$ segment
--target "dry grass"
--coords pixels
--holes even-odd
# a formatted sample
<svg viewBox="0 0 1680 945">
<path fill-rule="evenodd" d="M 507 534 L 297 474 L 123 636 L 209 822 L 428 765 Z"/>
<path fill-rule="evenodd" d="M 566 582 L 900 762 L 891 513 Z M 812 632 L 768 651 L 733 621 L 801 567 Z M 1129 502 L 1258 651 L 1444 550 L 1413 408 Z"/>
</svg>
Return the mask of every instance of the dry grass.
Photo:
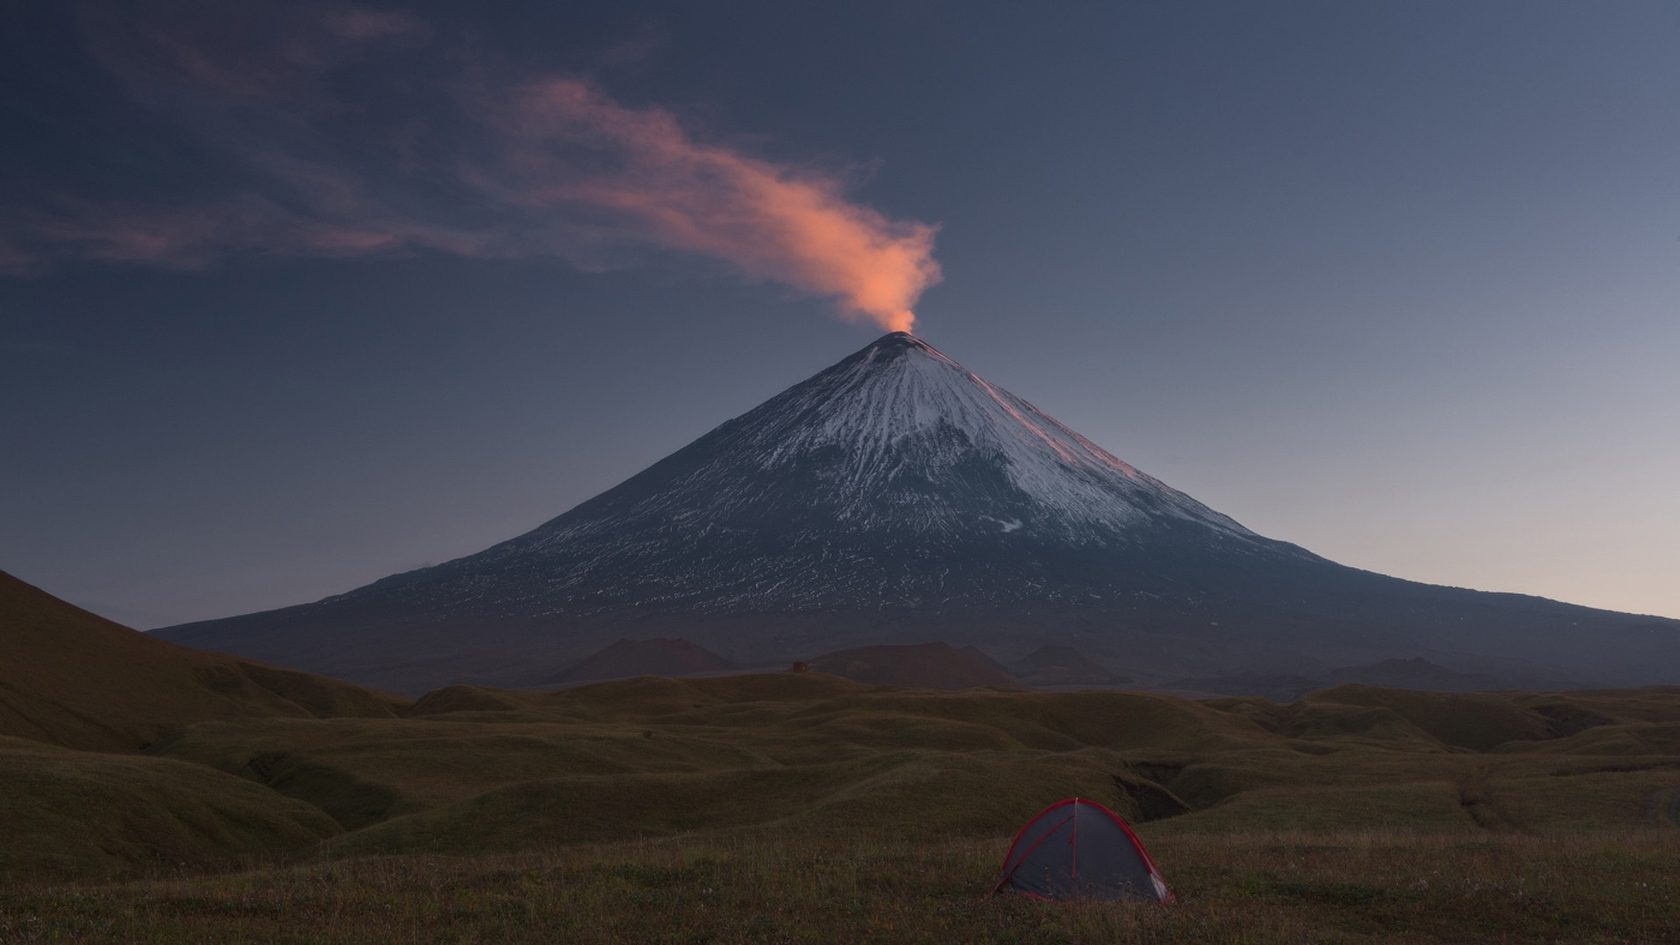
<svg viewBox="0 0 1680 945">
<path fill-rule="evenodd" d="M 0 892 L 0 942 L 435 943 L 825 943 L 829 942 L 1180 943 L 1645 943 L 1680 942 L 1680 835 L 1607 832 L 1551 837 L 1358 833 L 1249 833 L 1155 838 L 1154 851 L 1181 900 L 1168 907 L 1086 903 L 1050 904 L 985 896 L 1007 841 L 1003 838 L 912 843 L 821 842 L 780 833 L 622 843 L 507 856 L 361 858 L 226 875 Z"/>
<path fill-rule="evenodd" d="M 73 751 L 0 736 L 0 876 L 13 882 L 120 876 L 166 864 L 223 867 L 310 850 L 340 830 L 332 819 L 308 803 L 277 795 L 263 786 L 200 766 L 170 759 Z"/>
<path fill-rule="evenodd" d="M 1344 687 L 1285 707 L 1258 700 L 1190 701 L 1137 693 L 923 692 L 872 688 L 810 673 L 682 681 L 645 679 L 545 694 L 453 689 L 385 718 L 240 718 L 193 722 L 141 754 L 101 754 L 0 739 L 0 945 L 29 942 L 712 942 L 1649 943 L 1680 940 L 1680 691 L 1450 696 Z M 1099 799 L 1134 819 L 1182 901 L 1168 908 L 985 898 L 1011 831 L 1045 803 L 1072 794 Z"/>
</svg>

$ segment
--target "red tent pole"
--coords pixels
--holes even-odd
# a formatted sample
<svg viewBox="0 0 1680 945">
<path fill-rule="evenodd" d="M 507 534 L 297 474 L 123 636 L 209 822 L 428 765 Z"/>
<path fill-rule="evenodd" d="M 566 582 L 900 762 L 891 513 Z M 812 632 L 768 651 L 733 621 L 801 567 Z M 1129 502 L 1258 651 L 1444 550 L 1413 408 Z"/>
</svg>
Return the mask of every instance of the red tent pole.
<svg viewBox="0 0 1680 945">
<path fill-rule="evenodd" d="M 1071 879 L 1077 880 L 1078 817 L 1080 799 L 1076 796 L 1073 800 L 1072 834 Z"/>
<path fill-rule="evenodd" d="M 1031 821 L 1018 833 L 1009 855 L 1006 859 L 1006 870 L 994 886 L 992 894 L 999 892 L 1037 848 L 1052 837 L 1063 825 L 1075 819 L 1071 814 L 1067 819 L 1059 822 L 1035 841 L 1018 859 L 1014 857 L 1015 846 L 1019 844 L 1020 837 L 1035 823 L 1042 819 L 1050 811 L 1069 802 L 1064 801 L 1051 806 Z M 1009 865 L 1013 859 L 1014 865 Z"/>
</svg>

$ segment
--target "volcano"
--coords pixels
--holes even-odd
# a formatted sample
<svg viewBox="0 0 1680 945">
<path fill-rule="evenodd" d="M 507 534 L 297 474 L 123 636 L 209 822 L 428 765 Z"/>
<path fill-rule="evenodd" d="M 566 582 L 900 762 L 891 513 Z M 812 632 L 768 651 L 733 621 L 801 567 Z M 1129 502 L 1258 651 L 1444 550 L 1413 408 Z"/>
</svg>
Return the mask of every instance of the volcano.
<svg viewBox="0 0 1680 945">
<path fill-rule="evenodd" d="M 684 637 L 745 666 L 853 646 L 945 641 L 978 645 L 1011 659 L 1046 644 L 1075 646 L 1140 680 L 1272 670 L 1298 673 L 1383 659 L 1425 658 L 1457 670 L 1606 684 L 1680 677 L 1680 621 L 1615 613 L 1536 598 L 1419 584 L 1351 568 L 1261 535 L 1125 463 L 1014 394 L 989 383 L 916 336 L 896 331 L 705 435 L 636 476 L 523 535 L 458 560 L 390 577 L 317 603 L 158 630 L 165 638 L 407 692 L 460 682 L 535 684 L 618 637 Z"/>
</svg>

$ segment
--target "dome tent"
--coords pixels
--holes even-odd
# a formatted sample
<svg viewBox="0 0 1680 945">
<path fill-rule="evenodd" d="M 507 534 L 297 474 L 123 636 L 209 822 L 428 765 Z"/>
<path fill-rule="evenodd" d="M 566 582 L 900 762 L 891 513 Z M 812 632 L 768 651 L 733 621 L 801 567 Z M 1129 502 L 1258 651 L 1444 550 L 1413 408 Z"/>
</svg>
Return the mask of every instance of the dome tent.
<svg viewBox="0 0 1680 945">
<path fill-rule="evenodd" d="M 1046 899 L 1085 899 L 1168 902 L 1174 898 L 1139 839 L 1119 816 L 1099 803 L 1076 797 L 1052 804 L 1027 822 L 1016 835 L 992 894 L 1015 892 Z"/>
</svg>

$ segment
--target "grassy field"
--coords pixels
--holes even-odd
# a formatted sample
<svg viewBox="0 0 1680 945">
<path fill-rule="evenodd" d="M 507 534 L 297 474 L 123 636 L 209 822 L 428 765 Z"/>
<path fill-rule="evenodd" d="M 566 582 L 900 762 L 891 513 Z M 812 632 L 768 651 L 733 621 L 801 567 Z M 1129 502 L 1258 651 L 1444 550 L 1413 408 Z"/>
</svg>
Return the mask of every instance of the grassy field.
<svg viewBox="0 0 1680 945">
<path fill-rule="evenodd" d="M 862 842 L 774 833 L 574 846 L 537 853 L 456 857 L 417 855 L 328 860 L 257 871 L 89 886 L 9 887 L 0 893 L 0 941 L 393 943 L 542 942 L 704 943 L 951 942 L 1335 943 L 1488 942 L 1628 943 L 1680 941 L 1680 837 L 1620 830 L 1561 836 L 1332 832 L 1147 835 L 1180 898 L 1174 905 L 1053 904 L 986 896 L 1006 839 Z"/>
<path fill-rule="evenodd" d="M 1186 700 L 1133 692 L 895 691 L 818 675 L 781 674 L 689 680 L 641 679 L 549 693 L 446 689 L 382 717 L 195 720 L 137 752 L 101 754 L 0 737 L 0 943 L 27 942 L 1329 942 L 1680 942 L 1680 690 L 1459 696 L 1341 686 L 1285 706 L 1254 699 Z M 1133 820 L 1181 901 L 1171 907 L 1038 903 L 985 896 L 1015 828 L 1045 804 L 1073 793 L 1103 801 Z"/>
</svg>

